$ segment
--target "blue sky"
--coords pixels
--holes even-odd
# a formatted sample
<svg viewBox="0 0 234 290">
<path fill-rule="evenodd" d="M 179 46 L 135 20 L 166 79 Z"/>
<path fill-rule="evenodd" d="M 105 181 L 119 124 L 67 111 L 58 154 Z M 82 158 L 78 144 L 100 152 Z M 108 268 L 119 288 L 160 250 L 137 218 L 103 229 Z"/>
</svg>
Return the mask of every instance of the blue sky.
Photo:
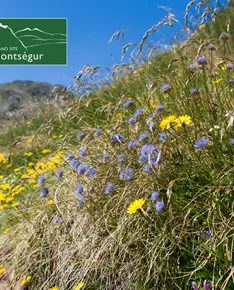
<svg viewBox="0 0 234 290">
<path fill-rule="evenodd" d="M 123 45 L 129 42 L 139 42 L 145 31 L 164 17 L 166 11 L 157 7 L 158 4 L 172 8 L 172 13 L 176 14 L 177 18 L 183 23 L 183 14 L 188 0 L 172 1 L 174 0 L 96 0 L 39 0 L 9 0 L 1 2 L 1 18 L 44 18 L 55 18 L 64 17 L 68 18 L 68 66 L 30 66 L 0 66 L 0 83 L 12 81 L 18 79 L 23 80 L 46 81 L 55 84 L 62 83 L 60 84 L 68 85 L 71 79 L 76 75 L 83 65 L 102 65 L 110 67 L 115 63 L 120 63 L 121 59 L 121 49 Z M 108 45 L 108 41 L 113 33 L 120 27 L 130 29 L 126 34 L 124 42 L 114 42 Z M 168 39 L 173 35 L 173 29 L 168 29 Z M 155 39 L 156 41 L 165 36 L 158 34 Z M 110 58 L 112 53 L 114 59 Z"/>
</svg>

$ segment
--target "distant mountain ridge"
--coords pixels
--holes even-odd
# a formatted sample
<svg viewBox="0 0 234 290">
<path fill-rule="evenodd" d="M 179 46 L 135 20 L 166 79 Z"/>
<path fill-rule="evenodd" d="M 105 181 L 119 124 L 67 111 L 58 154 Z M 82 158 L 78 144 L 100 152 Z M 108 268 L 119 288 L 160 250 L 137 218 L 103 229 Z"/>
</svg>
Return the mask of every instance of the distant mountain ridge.
<svg viewBox="0 0 234 290">
<path fill-rule="evenodd" d="M 50 100 L 55 97 L 54 90 L 55 86 L 46 82 L 37 82 L 26 80 L 24 81 L 18 80 L 8 83 L 0 84 L 0 119 L 8 119 L 17 118 L 24 115 L 28 108 L 34 107 L 41 102 L 46 100 Z M 64 89 L 64 87 L 60 85 L 57 85 L 58 88 Z"/>
</svg>

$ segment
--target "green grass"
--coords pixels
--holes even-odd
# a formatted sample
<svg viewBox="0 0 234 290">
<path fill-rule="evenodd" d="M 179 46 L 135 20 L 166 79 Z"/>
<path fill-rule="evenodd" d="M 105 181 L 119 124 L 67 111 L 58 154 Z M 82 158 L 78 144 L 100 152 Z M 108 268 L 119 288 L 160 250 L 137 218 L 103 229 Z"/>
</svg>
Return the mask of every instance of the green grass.
<svg viewBox="0 0 234 290">
<path fill-rule="evenodd" d="M 232 290 L 234 284 L 233 257 L 234 235 L 233 226 L 234 148 L 229 139 L 234 139 L 233 115 L 234 105 L 234 84 L 227 82 L 233 75 L 233 70 L 226 70 L 226 63 L 233 60 L 233 32 L 230 24 L 230 38 L 226 43 L 218 38 L 221 32 L 226 30 L 226 19 L 231 19 L 233 8 L 229 8 L 212 23 L 189 39 L 186 45 L 179 45 L 134 69 L 133 73 L 118 77 L 109 88 L 102 88 L 98 91 L 80 99 L 73 100 L 61 109 L 41 112 L 38 118 L 32 116 L 31 125 L 17 124 L 1 135 L 0 146 L 7 152 L 13 151 L 12 159 L 1 165 L 1 185 L 9 183 L 10 189 L 2 189 L 1 205 L 9 205 L 1 211 L 1 262 L 7 270 L 3 276 L 13 287 L 27 275 L 33 276 L 28 286 L 32 290 L 47 289 L 56 285 L 61 289 L 67 290 L 74 289 L 79 282 L 85 282 L 84 289 L 129 289 L 147 290 L 152 289 L 191 289 L 192 281 L 196 281 L 200 290 L 205 279 L 213 284 L 212 289 Z M 82 176 L 65 156 L 70 152 L 83 164 L 89 164 L 98 171 L 92 178 L 88 169 Z M 174 123 L 163 130 L 161 121 L 171 115 L 191 117 L 192 122 L 177 128 Z M 143 164 L 138 160 L 143 144 L 157 144 L 157 150 L 148 155 Z M 194 72 L 188 72 L 188 65 L 195 62 L 198 51 L 207 58 L 208 64 L 198 66 Z M 145 199 L 143 207 L 132 214 L 127 213 L 129 205 L 136 199 Z M 152 191 L 160 192 L 158 200 L 165 203 L 162 211 L 155 210 L 155 201 L 150 200 Z M 130 182 L 120 179 L 121 169 L 132 168 L 134 178 Z M 150 135 L 147 141 L 139 141 L 136 148 L 130 149 L 127 144 L 131 140 L 137 140 L 142 133 Z M 138 108 L 144 108 L 144 113 L 138 117 L 133 127 L 128 125 L 129 118 L 133 116 Z M 38 178 L 43 173 L 47 175 L 43 185 L 36 187 L 28 181 Z M 199 138 L 208 139 L 208 145 L 199 150 L 194 146 Z M 212 53 L 206 45 L 200 46 L 205 42 L 209 43 L 211 39 L 218 49 Z M 124 135 L 124 141 L 114 143 L 109 140 L 116 134 Z M 55 175 L 59 167 L 64 168 L 64 175 L 58 180 Z M 50 191 L 45 198 L 40 198 L 40 190 L 45 187 Z M 114 190 L 107 195 L 106 188 L 108 182 L 114 183 Z M 75 192 L 78 184 L 82 184 L 85 190 L 81 195 Z M 130 98 L 135 104 L 125 109 L 122 105 Z M 172 89 L 167 93 L 163 93 L 162 88 L 168 82 Z M 88 152 L 83 158 L 79 157 L 80 149 L 86 147 Z M 150 114 L 154 113 L 160 103 L 165 108 L 149 118 Z M 145 172 L 145 165 L 155 161 L 150 172 Z M 77 140 L 77 135 L 81 131 L 87 133 L 83 140 Z M 167 138 L 163 143 L 158 136 L 163 132 L 167 134 Z M 93 137 L 96 128 L 103 129 L 99 137 Z M 192 88 L 198 88 L 199 94 L 193 96 L 190 92 Z M 59 154 L 61 158 L 51 165 L 51 159 Z M 6 203 L 6 198 L 11 197 L 15 191 L 14 200 Z M 33 152 L 32 157 L 25 157 L 24 152 Z M 124 154 L 123 162 L 118 162 L 119 154 Z M 151 131 L 149 125 L 152 120 L 156 125 Z M 43 154 L 42 149 L 50 149 L 51 153 Z M 61 217 L 63 221 L 56 223 L 55 217 Z M 29 143 L 27 138 L 35 136 L 33 142 Z M 108 159 L 104 163 L 103 156 L 109 154 Z M 14 172 L 14 168 L 20 168 L 20 172 Z M 11 205 L 19 201 L 18 207 Z M 15 139 L 22 142 L 14 144 Z M 50 206 L 48 200 L 54 200 Z M 5 234 L 5 228 L 11 229 Z"/>
</svg>

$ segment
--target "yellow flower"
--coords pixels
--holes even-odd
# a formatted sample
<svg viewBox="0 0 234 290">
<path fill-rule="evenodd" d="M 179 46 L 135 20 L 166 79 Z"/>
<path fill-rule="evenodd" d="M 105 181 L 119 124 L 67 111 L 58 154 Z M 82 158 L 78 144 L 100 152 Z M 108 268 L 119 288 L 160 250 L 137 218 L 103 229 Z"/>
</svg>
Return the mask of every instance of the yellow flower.
<svg viewBox="0 0 234 290">
<path fill-rule="evenodd" d="M 178 128 L 184 125 L 188 125 L 188 124 L 192 123 L 191 117 L 187 115 L 183 115 L 185 116 L 180 116 L 177 118 L 176 118 L 174 122 L 175 122 L 175 127 Z"/>
<path fill-rule="evenodd" d="M 65 135 L 61 134 L 60 133 L 59 138 L 63 138 L 64 136 Z"/>
<path fill-rule="evenodd" d="M 145 199 L 139 199 L 134 201 L 129 205 L 127 213 L 128 212 L 130 214 L 136 213 L 136 211 L 142 208 L 145 202 Z"/>
<path fill-rule="evenodd" d="M 74 290 L 79 290 L 83 288 L 84 284 L 84 282 L 80 282 L 79 284 L 75 286 Z"/>
<path fill-rule="evenodd" d="M 6 194 L 5 194 L 1 192 L 0 193 L 0 201 L 4 201 L 6 197 Z"/>
<path fill-rule="evenodd" d="M 6 268 L 2 265 L 0 265 L 0 274 L 4 274 L 6 272 Z"/>
<path fill-rule="evenodd" d="M 0 205 L 0 210 L 2 210 L 8 207 L 8 205 L 6 204 L 2 205 Z"/>
<path fill-rule="evenodd" d="M 59 136 L 55 135 L 52 135 L 54 136 L 51 138 L 55 139 Z"/>
<path fill-rule="evenodd" d="M 4 233 L 8 233 L 11 229 L 12 228 L 8 227 L 4 230 Z"/>
<path fill-rule="evenodd" d="M 221 65 L 221 70 L 224 71 L 226 70 L 226 66 L 224 64 L 222 67 Z"/>
<path fill-rule="evenodd" d="M 36 180 L 34 179 L 29 179 L 28 182 L 28 184 L 35 184 L 36 182 Z"/>
<path fill-rule="evenodd" d="M 29 162 L 28 165 L 29 166 L 31 167 L 35 165 L 34 164 L 33 162 Z"/>
<path fill-rule="evenodd" d="M 25 125 L 30 125 L 32 123 L 29 121 L 25 123 L 27 124 Z"/>
<path fill-rule="evenodd" d="M 43 151 L 42 149 L 42 154 L 46 154 L 51 153 L 51 150 L 49 149 L 44 149 Z"/>
<path fill-rule="evenodd" d="M 16 207 L 20 205 L 20 202 L 16 202 L 11 205 L 14 207 Z"/>
<path fill-rule="evenodd" d="M 28 175 L 26 174 L 24 174 L 20 176 L 22 177 L 20 178 L 24 179 L 28 178 Z"/>
<path fill-rule="evenodd" d="M 5 164 L 7 161 L 1 153 L 0 155 L 0 163 L 1 163 Z"/>
<path fill-rule="evenodd" d="M 0 175 L 0 179 L 3 179 L 5 177 L 2 175 Z"/>
<path fill-rule="evenodd" d="M 29 138 L 28 141 L 30 143 L 34 142 L 33 141 L 33 138 Z"/>
<path fill-rule="evenodd" d="M 171 115 L 163 119 L 160 123 L 160 127 L 163 131 L 165 129 L 170 129 L 175 121 L 176 120 L 176 116 L 175 115 Z"/>
<path fill-rule="evenodd" d="M 220 79 L 216 79 L 215 81 L 212 82 L 215 84 L 219 84 L 222 80 L 222 78 L 218 78 Z"/>
<path fill-rule="evenodd" d="M 12 167 L 12 164 L 8 164 L 7 167 L 8 168 Z"/>
<path fill-rule="evenodd" d="M 205 24 L 203 24 L 199 26 L 199 29 L 204 29 L 205 28 Z"/>
<path fill-rule="evenodd" d="M 24 155 L 30 157 L 34 154 L 31 152 L 25 152 Z"/>
<path fill-rule="evenodd" d="M 8 197 L 4 200 L 8 203 L 10 202 L 15 199 L 14 198 L 14 197 Z"/>
<path fill-rule="evenodd" d="M 15 173 L 20 172 L 20 168 L 15 168 L 14 171 Z"/>
<path fill-rule="evenodd" d="M 48 289 L 51 290 L 59 290 L 58 286 L 54 286 L 54 287 Z"/>
<path fill-rule="evenodd" d="M 37 188 L 39 187 L 39 184 L 36 184 L 32 187 Z"/>
<path fill-rule="evenodd" d="M 48 205 L 53 205 L 54 203 L 54 202 L 51 198 L 48 202 Z"/>
<path fill-rule="evenodd" d="M 2 184 L 0 185 L 0 189 L 5 190 L 11 189 L 9 188 L 11 187 L 9 183 L 5 183 L 7 184 Z"/>
<path fill-rule="evenodd" d="M 26 277 L 22 279 L 21 284 L 21 286 L 23 286 L 29 283 L 32 277 L 33 276 L 26 276 Z"/>
</svg>

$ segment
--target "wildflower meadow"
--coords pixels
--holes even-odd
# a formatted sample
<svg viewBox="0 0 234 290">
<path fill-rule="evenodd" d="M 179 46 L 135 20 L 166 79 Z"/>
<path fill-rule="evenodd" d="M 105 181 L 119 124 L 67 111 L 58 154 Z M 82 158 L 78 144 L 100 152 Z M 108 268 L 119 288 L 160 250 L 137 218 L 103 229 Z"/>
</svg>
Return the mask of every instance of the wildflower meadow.
<svg viewBox="0 0 234 290">
<path fill-rule="evenodd" d="M 55 107 L 48 106 L 31 115 L 30 120 L 17 122 L 0 133 L 0 228 L 1 244 L 0 281 L 5 283 L 5 289 L 44 290 L 148 290 L 199 289 L 234 290 L 234 284 L 234 61 L 234 5 L 232 1 L 220 11 L 216 0 L 213 6 L 207 1 L 191 1 L 187 6 L 183 25 L 183 33 L 189 33 L 184 40 L 176 42 L 167 49 L 146 57 L 139 63 L 129 62 L 114 74 L 108 83 Z M 178 25 L 175 15 L 169 13 L 153 30 L 145 34 L 139 46 L 138 54 L 146 54 L 145 44 L 146 38 L 160 27 Z M 188 24 L 189 14 L 200 12 L 199 23 L 194 29 Z M 73 86 L 79 86 L 82 78 L 95 69 L 85 69 L 77 77 Z"/>
</svg>

